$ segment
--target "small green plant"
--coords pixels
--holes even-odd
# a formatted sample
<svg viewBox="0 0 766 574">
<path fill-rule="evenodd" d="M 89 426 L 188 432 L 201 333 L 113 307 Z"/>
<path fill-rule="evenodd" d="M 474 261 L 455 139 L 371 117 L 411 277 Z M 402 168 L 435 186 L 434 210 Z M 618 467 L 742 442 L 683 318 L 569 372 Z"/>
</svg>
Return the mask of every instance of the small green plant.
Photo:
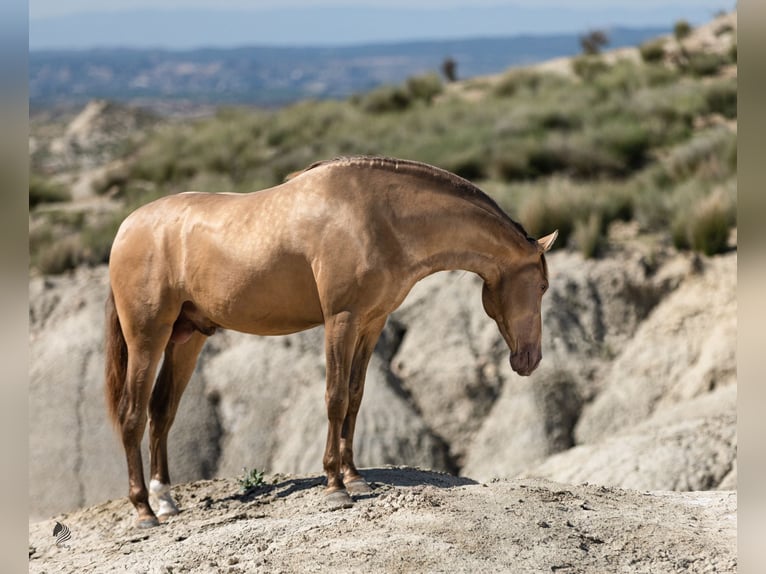
<svg viewBox="0 0 766 574">
<path fill-rule="evenodd" d="M 239 480 L 240 487 L 243 493 L 247 493 L 263 484 L 264 472 L 254 469 L 248 471 L 247 467 L 243 467 L 243 475 Z"/>
</svg>

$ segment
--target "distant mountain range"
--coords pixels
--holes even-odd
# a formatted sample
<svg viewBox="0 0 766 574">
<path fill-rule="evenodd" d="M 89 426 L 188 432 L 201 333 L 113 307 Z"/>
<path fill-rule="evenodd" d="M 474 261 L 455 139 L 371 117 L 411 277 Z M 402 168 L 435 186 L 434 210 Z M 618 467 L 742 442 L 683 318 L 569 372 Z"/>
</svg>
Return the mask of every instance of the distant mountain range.
<svg viewBox="0 0 766 574">
<path fill-rule="evenodd" d="M 413 75 L 439 71 L 446 58 L 454 59 L 459 79 L 500 72 L 511 67 L 579 53 L 581 49 L 577 33 L 452 40 L 443 40 L 347 46 L 210 48 L 181 51 L 149 49 L 32 50 L 29 55 L 29 95 L 32 108 L 56 105 L 78 105 L 96 97 L 151 106 L 157 104 L 241 104 L 277 106 L 308 98 L 341 98 L 386 84 L 398 83 Z M 650 38 L 668 33 L 670 28 L 608 28 L 609 48 L 636 45 Z"/>
</svg>

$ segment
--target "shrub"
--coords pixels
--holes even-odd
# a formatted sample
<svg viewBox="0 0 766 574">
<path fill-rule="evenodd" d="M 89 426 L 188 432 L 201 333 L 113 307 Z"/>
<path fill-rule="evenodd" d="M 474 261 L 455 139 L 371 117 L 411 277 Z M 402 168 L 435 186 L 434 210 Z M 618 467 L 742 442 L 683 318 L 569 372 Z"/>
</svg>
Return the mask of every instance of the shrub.
<svg viewBox="0 0 766 574">
<path fill-rule="evenodd" d="M 501 97 L 511 97 L 516 95 L 523 90 L 536 91 L 543 79 L 540 73 L 521 69 L 523 70 L 516 70 L 504 74 L 500 81 L 494 86 L 493 91 L 494 95 Z"/>
<path fill-rule="evenodd" d="M 705 99 L 708 109 L 712 113 L 718 113 L 729 119 L 733 119 L 737 117 L 737 104 L 738 100 L 737 91 L 737 85 L 736 81 L 728 81 L 713 84 L 709 86 L 705 93 Z"/>
<path fill-rule="evenodd" d="M 645 82 L 645 76 L 643 68 L 630 61 L 624 60 L 620 60 L 602 73 L 598 74 L 594 79 L 594 83 L 601 94 L 605 97 L 613 96 L 615 92 L 626 94 L 633 92 Z"/>
<path fill-rule="evenodd" d="M 639 50 L 642 60 L 647 63 L 657 63 L 663 60 L 665 55 L 664 40 L 654 40 L 652 41 L 646 42 L 640 45 Z"/>
<path fill-rule="evenodd" d="M 736 135 L 724 128 L 716 128 L 700 133 L 690 140 L 672 149 L 663 163 L 664 169 L 673 182 L 689 178 L 699 173 L 707 178 L 719 178 L 731 172 L 736 170 L 736 155 L 732 161 L 730 157 L 733 147 L 736 153 Z"/>
<path fill-rule="evenodd" d="M 440 163 L 441 167 L 471 181 L 481 179 L 487 176 L 486 155 L 482 150 L 476 149 L 469 149 L 447 157 Z"/>
<path fill-rule="evenodd" d="M 80 237 L 77 235 L 70 235 L 56 239 L 40 248 L 32 259 L 32 263 L 42 274 L 60 274 L 73 269 L 82 263 L 82 249 Z"/>
<path fill-rule="evenodd" d="M 675 23 L 674 28 L 674 35 L 677 40 L 680 41 L 689 36 L 692 30 L 690 24 L 685 20 L 680 20 Z"/>
<path fill-rule="evenodd" d="M 414 76 L 407 79 L 406 84 L 406 88 L 413 100 L 419 100 L 430 104 L 436 96 L 440 94 L 443 90 L 443 86 L 438 76 L 435 73 L 418 76 Z"/>
<path fill-rule="evenodd" d="M 608 37 L 604 31 L 600 30 L 593 30 L 580 37 L 580 43 L 582 50 L 585 55 L 596 55 L 600 53 L 602 48 L 609 43 Z"/>
<path fill-rule="evenodd" d="M 29 181 L 29 207 L 31 209 L 41 204 L 48 203 L 66 202 L 71 200 L 71 192 L 63 185 L 43 177 L 32 175 Z"/>
<path fill-rule="evenodd" d="M 717 191 L 702 198 L 690 208 L 679 212 L 674 222 L 673 229 L 673 239 L 678 248 L 690 248 L 708 255 L 712 255 L 726 251 L 728 247 L 729 230 L 735 219 L 736 208 L 733 203 L 723 192 Z"/>
<path fill-rule="evenodd" d="M 585 55 L 574 58 L 571 63 L 573 71 L 577 76 L 586 81 L 591 81 L 610 68 L 608 65 L 600 56 L 593 55 L 589 56 Z"/>
<path fill-rule="evenodd" d="M 672 83 L 678 81 L 678 73 L 675 69 L 659 63 L 647 63 L 644 68 L 644 75 L 646 80 L 646 84 L 651 87 L 660 86 Z"/>
<path fill-rule="evenodd" d="M 558 229 L 560 242 L 563 246 L 567 243 L 573 228 L 573 215 L 571 198 L 564 192 L 555 193 L 545 190 L 540 190 L 535 194 L 528 196 L 519 209 L 519 217 L 520 221 L 530 235 L 534 237 L 539 237 L 553 229 Z"/>
<path fill-rule="evenodd" d="M 384 86 L 371 91 L 362 98 L 361 106 L 364 111 L 372 114 L 399 111 L 406 109 L 411 104 L 411 96 L 409 92 L 402 87 L 394 86 Z"/>
<path fill-rule="evenodd" d="M 628 119 L 616 119 L 599 127 L 592 136 L 597 146 L 611 153 L 619 159 L 618 173 L 626 174 L 644 165 L 650 145 L 650 135 L 647 129 L 635 121 Z"/>
<path fill-rule="evenodd" d="M 512 181 L 526 179 L 532 175 L 529 165 L 527 152 L 519 147 L 506 149 L 501 153 L 494 156 L 491 162 L 492 175 L 505 181 Z"/>
<path fill-rule="evenodd" d="M 536 237 L 550 229 L 559 229 L 560 239 L 563 245 L 571 238 L 573 243 L 588 256 L 596 256 L 604 245 L 606 228 L 614 220 L 630 220 L 633 216 L 634 191 L 631 186 L 611 183 L 577 183 L 566 180 L 553 180 L 545 187 L 539 187 L 528 193 L 521 202 L 519 212 L 520 220 L 530 234 Z"/>
<path fill-rule="evenodd" d="M 572 237 L 574 245 L 586 259 L 597 257 L 603 249 L 605 242 L 605 234 L 601 216 L 598 212 L 593 212 L 585 219 L 581 219 L 575 222 Z"/>
<path fill-rule="evenodd" d="M 127 214 L 124 212 L 118 212 L 103 221 L 90 225 L 84 229 L 81 238 L 81 251 L 80 260 L 91 265 L 107 263 L 114 238 L 121 223 Z"/>
<path fill-rule="evenodd" d="M 709 76 L 717 74 L 720 69 L 724 64 L 724 57 L 718 54 L 705 52 L 695 52 L 689 54 L 687 62 L 683 65 L 683 69 L 695 76 L 700 77 Z"/>
<path fill-rule="evenodd" d="M 441 70 L 443 74 L 448 82 L 453 82 L 457 81 L 457 64 L 455 60 L 449 57 L 442 61 Z"/>
</svg>

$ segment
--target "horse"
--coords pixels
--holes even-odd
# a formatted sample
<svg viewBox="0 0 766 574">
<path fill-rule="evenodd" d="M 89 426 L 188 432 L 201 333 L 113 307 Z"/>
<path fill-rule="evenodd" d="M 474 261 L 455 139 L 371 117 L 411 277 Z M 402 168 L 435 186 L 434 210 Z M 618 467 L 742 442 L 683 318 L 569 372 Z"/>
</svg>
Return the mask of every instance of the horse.
<svg viewBox="0 0 766 574">
<path fill-rule="evenodd" d="M 477 186 L 454 174 L 423 163 L 390 158 L 352 157 L 316 162 L 272 188 L 246 194 L 186 192 L 163 197 L 136 209 L 122 222 L 113 241 L 109 261 L 109 292 L 106 308 L 106 396 L 109 415 L 121 437 L 127 462 L 130 497 L 139 527 L 151 527 L 180 512 L 170 492 L 166 437 L 205 340 L 219 328 L 259 335 L 284 335 L 323 325 L 325 329 L 327 438 L 322 464 L 327 478 L 324 499 L 331 508 L 352 506 L 353 496 L 371 492 L 354 463 L 353 439 L 368 363 L 389 314 L 396 310 L 416 282 L 437 271 L 459 269 L 477 273 L 483 280 L 482 300 L 485 312 L 494 320 L 509 349 L 511 368 L 523 377 L 533 372 L 541 360 L 541 299 L 549 284 L 545 254 L 553 245 L 558 231 L 535 241 Z M 149 417 L 150 490 L 157 514 L 152 509 L 144 479 L 140 443 Z"/>
</svg>

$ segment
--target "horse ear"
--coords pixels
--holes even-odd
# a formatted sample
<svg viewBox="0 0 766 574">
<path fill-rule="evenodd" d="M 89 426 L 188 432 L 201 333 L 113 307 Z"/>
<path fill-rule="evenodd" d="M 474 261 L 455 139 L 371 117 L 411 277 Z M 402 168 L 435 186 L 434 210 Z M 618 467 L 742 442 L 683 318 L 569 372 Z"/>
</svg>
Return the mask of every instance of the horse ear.
<svg viewBox="0 0 766 574">
<path fill-rule="evenodd" d="M 546 252 L 550 250 L 558 235 L 558 230 L 555 230 L 554 232 L 548 235 L 537 240 L 538 244 L 542 249 L 543 252 Z"/>
</svg>

